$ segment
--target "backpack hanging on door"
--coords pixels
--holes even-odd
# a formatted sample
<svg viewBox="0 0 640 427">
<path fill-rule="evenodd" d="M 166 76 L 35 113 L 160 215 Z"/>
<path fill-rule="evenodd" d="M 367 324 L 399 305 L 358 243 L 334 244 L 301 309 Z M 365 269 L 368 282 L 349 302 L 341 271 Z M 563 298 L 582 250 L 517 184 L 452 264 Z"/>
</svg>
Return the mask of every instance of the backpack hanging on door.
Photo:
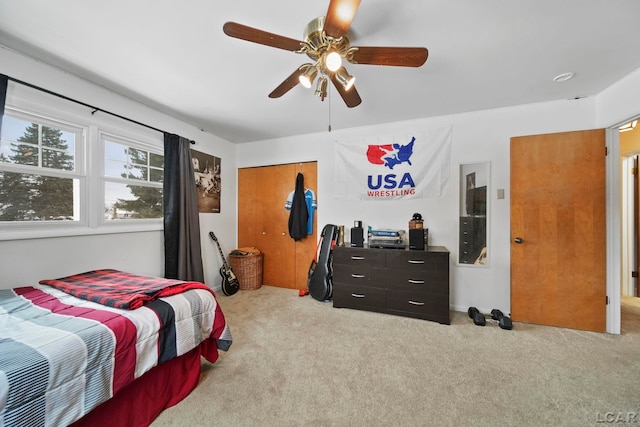
<svg viewBox="0 0 640 427">
<path fill-rule="evenodd" d="M 332 250 L 337 241 L 339 231 L 338 226 L 331 224 L 326 224 L 321 232 L 321 236 L 316 253 L 316 258 L 312 261 L 309 269 L 307 287 L 311 296 L 318 301 L 330 300 L 332 297 Z"/>
</svg>

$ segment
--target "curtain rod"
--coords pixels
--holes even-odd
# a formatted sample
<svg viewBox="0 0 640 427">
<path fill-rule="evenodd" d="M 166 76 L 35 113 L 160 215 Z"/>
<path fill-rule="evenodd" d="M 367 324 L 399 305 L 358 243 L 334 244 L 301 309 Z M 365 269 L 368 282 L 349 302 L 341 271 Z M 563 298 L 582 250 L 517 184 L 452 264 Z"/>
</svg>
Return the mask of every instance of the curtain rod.
<svg viewBox="0 0 640 427">
<path fill-rule="evenodd" d="M 162 133 L 170 133 L 154 127 L 129 118 L 103 109 L 86 103 L 82 101 L 72 98 L 66 96 L 32 84 L 9 76 L 6 76 L 8 80 L 46 93 L 87 107 L 92 109 L 91 114 L 93 115 L 99 111 L 124 120 L 147 128 Z M 190 140 L 190 144 L 196 144 L 195 140 Z"/>
</svg>

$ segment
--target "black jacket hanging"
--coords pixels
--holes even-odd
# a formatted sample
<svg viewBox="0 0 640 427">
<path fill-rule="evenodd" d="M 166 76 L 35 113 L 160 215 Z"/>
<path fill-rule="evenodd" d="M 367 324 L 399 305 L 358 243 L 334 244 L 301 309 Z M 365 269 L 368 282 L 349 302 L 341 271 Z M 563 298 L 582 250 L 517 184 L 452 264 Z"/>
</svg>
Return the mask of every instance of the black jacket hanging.
<svg viewBox="0 0 640 427">
<path fill-rule="evenodd" d="M 302 173 L 298 173 L 296 179 L 296 183 L 289 217 L 288 226 L 290 237 L 297 241 L 307 236 L 307 224 L 309 216 L 305 199 L 304 178 Z"/>
</svg>

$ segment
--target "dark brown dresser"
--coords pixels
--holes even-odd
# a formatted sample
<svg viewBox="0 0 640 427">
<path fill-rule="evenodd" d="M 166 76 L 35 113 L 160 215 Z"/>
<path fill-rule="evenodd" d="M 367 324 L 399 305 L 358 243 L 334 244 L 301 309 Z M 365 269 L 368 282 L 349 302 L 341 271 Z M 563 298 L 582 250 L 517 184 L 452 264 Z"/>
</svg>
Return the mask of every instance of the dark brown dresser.
<svg viewBox="0 0 640 427">
<path fill-rule="evenodd" d="M 333 248 L 333 305 L 337 308 L 348 308 L 380 312 L 435 321 L 444 324 L 450 324 L 449 303 L 449 252 L 445 247 L 430 246 L 427 251 L 344 247 Z"/>
</svg>

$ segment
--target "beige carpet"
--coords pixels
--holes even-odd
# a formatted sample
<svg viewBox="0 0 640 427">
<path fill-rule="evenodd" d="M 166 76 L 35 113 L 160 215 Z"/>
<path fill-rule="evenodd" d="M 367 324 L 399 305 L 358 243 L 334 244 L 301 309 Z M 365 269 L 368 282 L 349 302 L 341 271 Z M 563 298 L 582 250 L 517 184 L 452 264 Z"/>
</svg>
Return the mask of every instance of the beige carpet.
<svg viewBox="0 0 640 427">
<path fill-rule="evenodd" d="M 501 330 L 497 325 L 474 326 L 465 313 L 452 312 L 452 324 L 448 326 L 427 321 L 332 307 L 332 303 L 321 303 L 308 296 L 299 298 L 297 291 L 265 286 L 258 290 L 241 292 L 230 297 L 220 296 L 219 300 L 232 330 L 234 345 L 213 365 L 205 363 L 200 385 L 183 402 L 163 412 L 152 426 L 377 426 L 488 425 L 575 426 L 594 425 L 622 417 L 640 423 L 640 304 L 636 298 L 624 298 L 622 335 L 611 335 L 516 323 L 512 331 Z"/>
</svg>

